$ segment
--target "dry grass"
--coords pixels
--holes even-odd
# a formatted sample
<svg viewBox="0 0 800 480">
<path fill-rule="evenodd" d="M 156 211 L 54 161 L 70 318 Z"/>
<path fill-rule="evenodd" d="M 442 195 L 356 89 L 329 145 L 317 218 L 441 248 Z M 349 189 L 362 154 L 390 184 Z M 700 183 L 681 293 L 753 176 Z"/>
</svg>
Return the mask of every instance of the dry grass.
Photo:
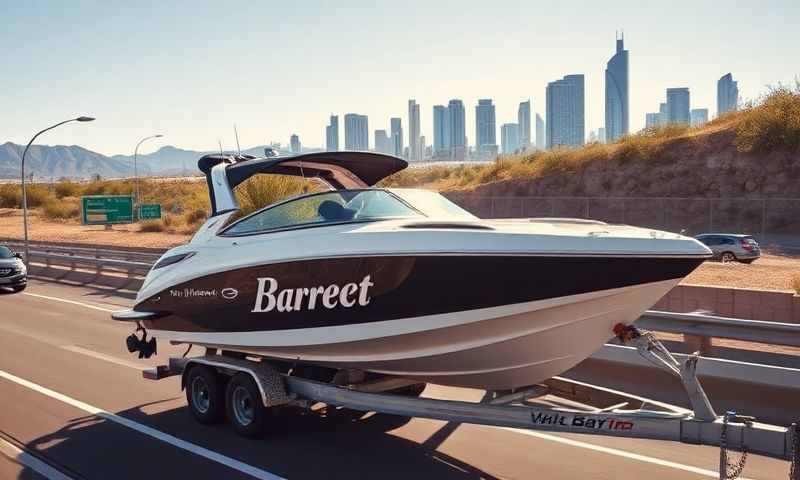
<svg viewBox="0 0 800 480">
<path fill-rule="evenodd" d="M 796 294 L 800 295 L 800 274 L 795 274 L 792 279 L 792 283 L 793 289 L 794 289 Z"/>
<path fill-rule="evenodd" d="M 311 181 L 296 177 L 280 175 L 259 175 L 252 177 L 235 188 L 235 192 L 241 208 L 240 215 L 246 215 L 258 209 L 282 199 L 307 192 L 317 190 L 317 184 Z"/>
<path fill-rule="evenodd" d="M 66 220 L 78 218 L 80 214 L 79 199 L 72 197 L 66 197 L 59 200 L 47 200 L 42 207 L 42 213 L 45 218 L 57 220 Z"/>
<path fill-rule="evenodd" d="M 764 153 L 779 149 L 794 151 L 800 150 L 800 80 L 796 80 L 794 88 L 781 85 L 771 88 L 769 93 L 760 100 L 757 104 L 748 106 L 736 115 L 738 120 L 736 127 L 736 143 L 738 151 L 747 152 Z"/>
</svg>

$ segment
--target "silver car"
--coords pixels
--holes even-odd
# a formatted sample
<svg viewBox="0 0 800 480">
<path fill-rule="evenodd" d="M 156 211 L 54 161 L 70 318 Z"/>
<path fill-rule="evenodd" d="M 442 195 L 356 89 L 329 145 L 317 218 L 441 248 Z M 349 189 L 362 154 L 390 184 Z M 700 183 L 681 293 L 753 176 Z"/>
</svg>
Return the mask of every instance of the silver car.
<svg viewBox="0 0 800 480">
<path fill-rule="evenodd" d="M 27 272 L 26 267 L 22 259 L 22 255 L 5 246 L 0 245 L 0 288 L 5 287 L 10 288 L 15 292 L 19 292 L 25 289 L 27 285 Z"/>
<path fill-rule="evenodd" d="M 737 261 L 745 263 L 751 263 L 760 257 L 761 253 L 760 247 L 756 241 L 752 236 L 741 234 L 704 234 L 694 237 L 707 246 L 713 252 L 713 257 L 725 263 Z"/>
</svg>

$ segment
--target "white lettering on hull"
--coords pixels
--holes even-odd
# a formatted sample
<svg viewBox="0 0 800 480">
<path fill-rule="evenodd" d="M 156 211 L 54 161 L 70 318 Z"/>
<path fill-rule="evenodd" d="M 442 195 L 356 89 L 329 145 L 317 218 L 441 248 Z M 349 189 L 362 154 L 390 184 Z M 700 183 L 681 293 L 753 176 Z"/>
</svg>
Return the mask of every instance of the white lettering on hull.
<svg viewBox="0 0 800 480">
<path fill-rule="evenodd" d="M 275 310 L 282 312 L 288 312 L 304 310 L 313 310 L 320 304 L 327 309 L 333 309 L 340 305 L 345 308 L 350 308 L 356 305 L 365 306 L 370 302 L 369 290 L 374 284 L 371 280 L 371 276 L 367 275 L 358 283 L 348 283 L 341 287 L 335 284 L 308 288 L 285 289 L 278 291 L 278 281 L 271 277 L 259 277 L 257 294 L 252 312 L 257 313 L 269 312 Z"/>
</svg>

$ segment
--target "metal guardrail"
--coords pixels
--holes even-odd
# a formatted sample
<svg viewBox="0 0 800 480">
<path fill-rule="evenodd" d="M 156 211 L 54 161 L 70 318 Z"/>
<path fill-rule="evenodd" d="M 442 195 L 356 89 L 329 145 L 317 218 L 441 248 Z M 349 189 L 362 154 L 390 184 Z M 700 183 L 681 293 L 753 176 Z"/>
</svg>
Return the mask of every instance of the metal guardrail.
<svg viewBox="0 0 800 480">
<path fill-rule="evenodd" d="M 637 322 L 637 326 L 653 331 L 682 334 L 705 342 L 710 347 L 710 338 L 719 338 L 794 347 L 800 347 L 800 324 L 793 324 L 731 318 L 697 313 L 678 313 L 658 311 L 647 311 Z M 79 266 L 93 268 L 99 273 L 106 271 L 126 272 L 130 275 L 147 273 L 161 254 L 101 248 L 69 247 L 37 244 L 30 247 L 31 260 L 37 263 L 43 263 L 47 266 L 66 266 L 74 268 Z"/>
<path fill-rule="evenodd" d="M 800 347 L 800 324 L 794 324 L 733 318 L 694 313 L 679 313 L 659 311 L 648 311 L 637 320 L 636 325 L 645 329 L 708 338 L 712 337 L 785 346 Z"/>
<path fill-rule="evenodd" d="M 43 264 L 47 267 L 56 266 L 75 268 L 82 267 L 93 269 L 98 273 L 105 271 L 114 271 L 126 273 L 130 275 L 145 274 L 160 257 L 159 253 L 136 252 L 132 251 L 101 248 L 56 246 L 43 244 L 34 244 L 29 246 L 30 262 Z M 17 250 L 22 250 L 22 244 L 12 243 L 6 244 Z"/>
</svg>

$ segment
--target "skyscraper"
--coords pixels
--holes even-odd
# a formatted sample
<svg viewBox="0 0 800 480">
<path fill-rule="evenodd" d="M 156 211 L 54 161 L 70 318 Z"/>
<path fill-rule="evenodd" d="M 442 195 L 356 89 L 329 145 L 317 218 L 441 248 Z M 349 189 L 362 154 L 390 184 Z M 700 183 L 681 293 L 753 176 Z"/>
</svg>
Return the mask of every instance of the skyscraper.
<svg viewBox="0 0 800 480">
<path fill-rule="evenodd" d="M 496 136 L 496 120 L 495 107 L 492 103 L 492 99 L 480 99 L 475 109 L 476 121 L 476 149 L 480 155 L 490 155 L 496 152 L 497 147 Z"/>
<path fill-rule="evenodd" d="M 519 146 L 524 149 L 530 147 L 532 143 L 531 130 L 531 104 L 530 100 L 520 103 L 518 109 L 518 120 Z"/>
<path fill-rule="evenodd" d="M 689 125 L 690 121 L 690 96 L 689 89 L 685 87 L 679 88 L 668 88 L 666 92 L 667 98 L 667 123 L 676 123 Z"/>
<path fill-rule="evenodd" d="M 392 154 L 394 149 L 391 140 L 387 134 L 386 130 L 375 130 L 374 135 L 374 148 L 376 152 L 388 154 Z"/>
<path fill-rule="evenodd" d="M 703 108 L 701 109 L 692 109 L 690 113 L 690 125 L 693 127 L 698 127 L 703 125 L 708 122 L 708 108 Z"/>
<path fill-rule="evenodd" d="M 738 82 L 734 81 L 731 73 L 727 73 L 720 78 L 717 83 L 717 117 L 727 112 L 738 110 L 739 91 L 738 90 Z"/>
<path fill-rule="evenodd" d="M 290 151 L 293 153 L 301 153 L 301 145 L 299 137 L 297 134 L 292 134 L 290 138 Z"/>
<path fill-rule="evenodd" d="M 656 127 L 661 124 L 660 123 L 660 114 L 656 112 L 652 112 L 654 113 L 646 113 L 646 123 L 645 128 L 652 128 Z"/>
<path fill-rule="evenodd" d="M 664 125 L 669 123 L 668 104 L 665 102 L 659 104 L 658 121 L 658 125 Z"/>
<path fill-rule="evenodd" d="M 466 146 L 465 113 L 463 102 L 457 99 L 453 99 L 449 101 L 447 110 L 449 119 L 448 123 L 450 130 L 449 143 L 450 157 L 461 161 L 466 158 L 467 151 Z"/>
<path fill-rule="evenodd" d="M 605 72 L 605 129 L 607 142 L 612 142 L 624 135 L 629 134 L 629 74 L 628 51 L 624 49 L 624 36 L 616 39 L 616 52 L 608 62 Z"/>
<path fill-rule="evenodd" d="M 511 154 L 521 147 L 520 129 L 518 124 L 512 124 L 503 124 L 501 127 L 501 136 L 502 154 Z"/>
<path fill-rule="evenodd" d="M 607 132 L 605 128 L 601 127 L 599 127 L 597 133 L 597 140 L 601 143 L 606 143 L 607 141 Z"/>
<path fill-rule="evenodd" d="M 402 157 L 404 152 L 403 138 L 403 134 L 401 118 L 395 118 L 390 118 L 390 136 L 392 143 L 393 148 L 393 152 L 392 152 L 395 156 Z"/>
<path fill-rule="evenodd" d="M 535 116 L 536 148 L 543 151 L 546 147 L 545 124 L 541 116 L 537 113 Z"/>
<path fill-rule="evenodd" d="M 433 150 L 435 156 L 445 157 L 450 155 L 448 155 L 450 144 L 450 138 L 449 118 L 448 107 L 441 105 L 435 105 L 433 108 L 433 137 L 434 139 Z"/>
<path fill-rule="evenodd" d="M 575 74 L 566 76 L 559 80 L 548 83 L 546 90 L 546 122 L 547 148 L 552 148 L 558 146 L 582 146 L 585 142 L 584 74 Z"/>
<path fill-rule="evenodd" d="M 409 161 L 416 161 L 421 160 L 421 155 L 419 139 L 420 135 L 420 113 L 419 106 L 414 99 L 408 100 L 409 130 Z"/>
<path fill-rule="evenodd" d="M 345 146 L 346 150 L 365 151 L 369 150 L 368 121 L 367 115 L 361 115 L 353 113 L 349 113 L 344 116 L 345 126 Z"/>
<path fill-rule="evenodd" d="M 339 151 L 339 135 L 338 120 L 338 116 L 334 115 L 330 115 L 330 124 L 326 128 L 326 150 L 331 151 Z"/>
</svg>

